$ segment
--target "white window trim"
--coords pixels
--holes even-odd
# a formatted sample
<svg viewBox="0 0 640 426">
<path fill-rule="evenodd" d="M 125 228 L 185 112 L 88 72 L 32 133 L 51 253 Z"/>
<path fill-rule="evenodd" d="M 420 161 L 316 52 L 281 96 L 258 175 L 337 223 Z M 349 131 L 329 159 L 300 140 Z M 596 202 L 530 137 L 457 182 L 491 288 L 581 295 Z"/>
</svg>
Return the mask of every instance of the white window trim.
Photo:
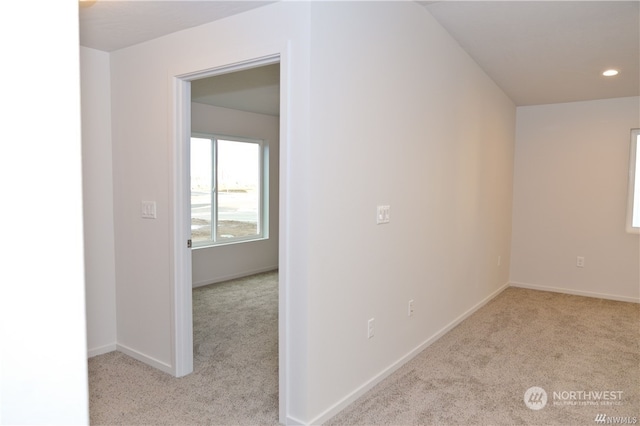
<svg viewBox="0 0 640 426">
<path fill-rule="evenodd" d="M 235 136 L 219 134 L 193 132 L 191 137 L 215 140 L 225 140 L 250 143 L 254 143 L 259 146 L 260 168 L 259 172 L 261 189 L 260 194 L 258 215 L 259 219 L 258 227 L 259 231 L 257 235 L 251 236 L 228 238 L 216 241 L 215 238 L 215 230 L 212 230 L 212 239 L 207 241 L 192 241 L 192 249 L 201 249 L 241 243 L 265 240 L 269 240 L 269 217 L 268 213 L 269 209 L 269 153 L 267 140 Z M 217 201 L 212 201 L 212 226 L 217 226 L 218 217 L 217 212 Z M 217 153 L 217 143 L 212 146 L 212 165 L 216 161 Z M 214 171 L 212 178 L 216 179 Z M 217 197 L 217 187 L 215 193 Z"/>
<path fill-rule="evenodd" d="M 638 155 L 638 151 L 640 143 L 640 129 L 632 129 L 631 132 L 629 170 L 628 193 L 626 228 L 628 233 L 640 234 L 640 227 L 633 227 L 633 218 L 634 208 L 640 211 L 640 196 L 636 197 L 640 189 L 636 187 L 636 185 L 640 179 L 640 171 L 637 167 Z"/>
</svg>

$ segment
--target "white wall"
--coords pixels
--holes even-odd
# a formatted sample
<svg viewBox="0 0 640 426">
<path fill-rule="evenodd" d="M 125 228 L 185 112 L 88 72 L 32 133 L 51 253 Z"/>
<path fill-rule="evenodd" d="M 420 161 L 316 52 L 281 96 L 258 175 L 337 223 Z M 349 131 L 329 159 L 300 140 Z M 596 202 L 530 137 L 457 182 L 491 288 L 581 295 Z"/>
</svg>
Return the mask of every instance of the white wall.
<svg viewBox="0 0 640 426">
<path fill-rule="evenodd" d="M 503 94 L 424 8 L 412 2 L 313 2 L 311 42 L 311 168 L 308 182 L 309 224 L 309 317 L 308 418 L 318 423 L 326 419 L 446 329 L 508 285 L 515 108 L 512 102 Z M 391 223 L 376 226 L 375 217 L 377 204 L 391 205 Z M 366 336 L 367 320 L 375 317 L 376 336 L 369 340 Z M 415 316 L 407 318 L 408 300 L 415 302 Z"/>
<path fill-rule="evenodd" d="M 280 214 L 286 228 L 295 229 L 295 233 L 287 231 L 285 242 L 280 238 L 280 281 L 295 283 L 280 293 L 281 304 L 288 305 L 279 312 L 291 319 L 280 323 L 280 358 L 292 359 L 286 369 L 282 368 L 281 392 L 289 392 L 280 399 L 290 404 L 286 415 L 297 418 L 306 417 L 306 269 L 306 178 L 308 163 L 309 4 L 300 2 L 279 2 L 243 14 L 187 30 L 111 53 L 112 113 L 117 326 L 119 348 L 165 371 L 174 371 L 172 326 L 173 320 L 173 242 L 172 227 L 173 197 L 174 77 L 276 54 L 282 54 L 282 71 L 287 84 L 283 89 L 283 111 L 288 123 L 280 142 L 285 166 L 281 168 Z M 157 201 L 157 220 L 140 219 L 140 200 Z"/>
<path fill-rule="evenodd" d="M 3 144 L 0 149 L 0 186 L 5 203 L 1 213 L 0 228 L 3 249 L 0 279 L 0 424 L 28 424 L 69 425 L 88 424 L 88 399 L 83 258 L 80 113 L 77 2 L 35 1 L 26 2 L 3 2 L 0 8 L 0 35 L 4 65 L 0 70 L 0 77 L 5 84 L 0 102 Z"/>
<path fill-rule="evenodd" d="M 111 53 L 114 191 L 118 336 L 119 347 L 166 371 L 172 370 L 172 267 L 171 248 L 173 105 L 173 76 L 238 62 L 278 51 L 283 53 L 284 86 L 280 174 L 280 262 L 281 266 L 280 357 L 288 362 L 282 370 L 281 400 L 287 402 L 285 420 L 305 423 L 326 420 L 371 385 L 507 285 L 510 247 L 512 175 L 515 107 L 423 8 L 414 3 L 281 2 L 256 10 Z M 158 201 L 158 220 L 144 220 L 139 217 L 140 200 Z M 391 204 L 391 224 L 375 226 L 375 206 Z M 372 341 L 365 338 L 366 320 L 376 317 L 377 333 Z M 415 317 L 406 318 L 407 300 L 415 299 Z"/>
<path fill-rule="evenodd" d="M 630 129 L 640 127 L 640 97 L 623 98 L 538 106 L 519 107 L 517 111 L 517 138 L 515 162 L 513 235 L 511 281 L 515 285 L 553 291 L 640 302 L 640 236 L 625 232 L 630 138 Z M 585 268 L 576 268 L 576 256 L 585 256 Z"/>
<path fill-rule="evenodd" d="M 265 240 L 203 248 L 192 249 L 192 274 L 194 287 L 205 285 L 251 274 L 276 269 L 278 265 L 278 203 L 279 135 L 279 117 L 241 111 L 196 103 L 192 103 L 191 112 L 191 124 L 193 132 L 228 135 L 266 140 L 269 148 L 269 193 L 270 197 L 269 208 L 269 238 Z"/>
<path fill-rule="evenodd" d="M 110 68 L 109 54 L 98 50 L 80 47 L 81 73 L 82 143 L 84 216 L 87 335 L 88 353 L 92 356 L 115 350 L 116 346 L 115 270 L 113 210 L 113 186 L 111 136 Z"/>
</svg>

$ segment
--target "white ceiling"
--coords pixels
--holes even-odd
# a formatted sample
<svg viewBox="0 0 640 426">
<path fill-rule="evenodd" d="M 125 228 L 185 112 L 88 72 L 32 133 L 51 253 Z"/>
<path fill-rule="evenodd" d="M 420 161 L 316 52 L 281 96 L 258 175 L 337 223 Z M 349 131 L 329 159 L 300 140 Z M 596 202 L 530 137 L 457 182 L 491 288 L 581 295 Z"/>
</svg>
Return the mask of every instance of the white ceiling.
<svg viewBox="0 0 640 426">
<path fill-rule="evenodd" d="M 191 85 L 191 98 L 194 102 L 224 107 L 244 111 L 275 116 L 279 116 L 280 110 L 280 64 L 273 64 L 220 75 L 193 81 Z"/>
<path fill-rule="evenodd" d="M 112 51 L 150 40 L 175 32 L 204 24 L 266 5 L 275 1 L 264 1 L 232 0 L 228 1 L 212 0 L 156 0 L 152 1 L 140 0 L 123 1 L 119 0 L 79 0 L 80 45 L 104 51 Z"/>
<path fill-rule="evenodd" d="M 640 95 L 640 1 L 463 1 L 419 1 L 428 10 L 517 105 L 531 105 Z M 264 1 L 165 1 L 127 1 L 99 0 L 80 3 L 80 43 L 84 46 L 106 51 L 112 51 L 178 31 L 220 19 L 271 3 Z M 599 74 L 610 66 L 619 69 L 621 75 L 607 80 Z M 254 87 L 259 92 L 274 94 L 272 90 L 260 90 Z"/>
<path fill-rule="evenodd" d="M 640 1 L 474 1 L 444 1 L 424 5 L 432 14 L 517 105 L 532 105 L 640 95 Z M 606 79 L 600 73 L 609 68 L 620 69 L 618 77 Z"/>
</svg>

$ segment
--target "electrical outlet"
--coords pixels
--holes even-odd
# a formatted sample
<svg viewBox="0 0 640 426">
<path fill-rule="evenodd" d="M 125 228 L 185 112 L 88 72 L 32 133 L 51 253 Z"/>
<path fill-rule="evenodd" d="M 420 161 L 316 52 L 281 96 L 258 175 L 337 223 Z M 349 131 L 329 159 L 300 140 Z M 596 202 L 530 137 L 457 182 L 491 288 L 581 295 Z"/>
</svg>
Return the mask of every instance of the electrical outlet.
<svg viewBox="0 0 640 426">
<path fill-rule="evenodd" d="M 499 255 L 497 259 L 497 266 L 500 267 L 501 265 L 501 256 Z"/>
<path fill-rule="evenodd" d="M 413 316 L 414 312 L 414 300 L 412 299 L 413 300 L 409 300 L 408 305 L 408 315 L 409 317 Z"/>
<path fill-rule="evenodd" d="M 577 257 L 576 266 L 581 268 L 585 267 L 585 258 L 581 256 L 579 256 Z"/>
<path fill-rule="evenodd" d="M 388 205 L 378 205 L 377 208 L 377 212 L 376 223 L 379 224 L 385 224 L 390 222 L 390 206 Z"/>
<path fill-rule="evenodd" d="M 374 337 L 375 333 L 374 322 L 374 318 L 372 318 L 368 320 L 367 327 L 367 338 L 369 339 L 373 337 Z"/>
</svg>

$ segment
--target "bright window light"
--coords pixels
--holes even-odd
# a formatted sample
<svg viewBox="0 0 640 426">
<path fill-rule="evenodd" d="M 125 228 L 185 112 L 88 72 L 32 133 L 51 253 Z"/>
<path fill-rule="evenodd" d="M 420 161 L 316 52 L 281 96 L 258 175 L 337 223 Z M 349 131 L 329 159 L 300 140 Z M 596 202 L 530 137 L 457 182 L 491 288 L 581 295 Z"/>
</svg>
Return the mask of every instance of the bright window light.
<svg viewBox="0 0 640 426">
<path fill-rule="evenodd" d="M 640 140 L 640 129 L 632 129 L 631 134 L 630 161 L 629 180 L 629 188 L 627 218 L 627 232 L 640 233 L 640 155 L 638 155 Z"/>
<path fill-rule="evenodd" d="M 268 181 L 266 162 L 268 157 L 265 141 L 231 137 L 219 137 L 215 135 L 192 135 L 190 147 L 191 159 L 190 164 L 191 186 L 191 235 L 194 247 L 199 247 L 268 238 L 267 225 L 268 198 L 264 188 Z"/>
</svg>

